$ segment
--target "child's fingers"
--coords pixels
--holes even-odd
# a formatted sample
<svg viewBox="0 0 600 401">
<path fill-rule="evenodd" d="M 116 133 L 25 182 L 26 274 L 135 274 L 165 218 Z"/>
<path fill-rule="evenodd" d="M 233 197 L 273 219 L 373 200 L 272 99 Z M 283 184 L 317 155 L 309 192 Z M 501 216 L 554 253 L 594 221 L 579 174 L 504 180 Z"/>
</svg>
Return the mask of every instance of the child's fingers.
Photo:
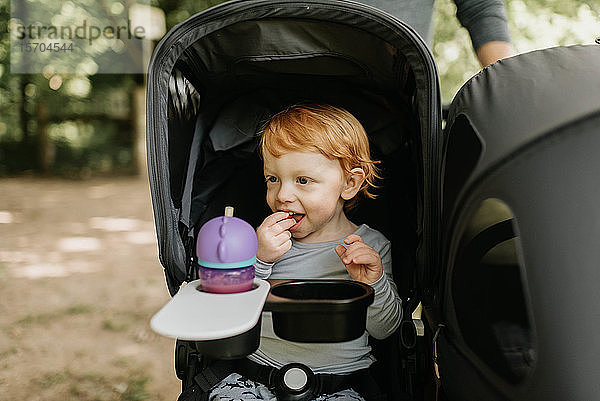
<svg viewBox="0 0 600 401">
<path fill-rule="evenodd" d="M 293 225 L 293 222 L 286 222 L 284 225 L 283 221 L 287 220 L 294 220 L 292 219 L 288 219 L 289 214 L 282 212 L 276 212 L 266 217 L 261 224 L 257 229 L 257 233 L 263 233 L 263 235 L 276 235 L 280 233 Z"/>
<path fill-rule="evenodd" d="M 346 248 L 342 245 L 336 245 L 334 249 L 344 264 L 349 265 L 347 264 L 353 263 L 353 261 L 357 256 L 365 254 L 372 255 L 373 260 L 376 260 L 377 256 L 376 252 L 371 248 L 365 244 L 361 242 L 355 242 Z"/>
<path fill-rule="evenodd" d="M 344 265 L 348 265 L 352 262 L 352 258 L 347 248 L 346 248 L 342 245 L 339 244 L 334 247 L 335 251 L 338 256 Z"/>
<path fill-rule="evenodd" d="M 334 249 L 335 251 L 338 256 L 338 257 L 342 258 L 345 252 L 346 252 L 346 248 L 342 245 L 339 244 L 334 247 Z"/>
<path fill-rule="evenodd" d="M 353 263 L 358 264 L 373 263 L 377 260 L 376 256 L 369 249 L 363 248 L 358 248 L 360 249 L 348 250 L 341 258 L 343 263 L 347 265 Z"/>
<path fill-rule="evenodd" d="M 349 245 L 346 252 L 346 256 L 351 257 L 356 255 L 365 253 L 373 255 L 374 258 L 378 258 L 379 254 L 373 248 L 366 244 L 362 241 L 356 241 Z"/>
<path fill-rule="evenodd" d="M 274 224 L 273 227 L 274 232 L 276 235 L 284 231 L 288 230 L 297 222 L 292 218 L 287 218 Z"/>
<path fill-rule="evenodd" d="M 356 234 L 351 234 L 344 239 L 344 242 L 347 244 L 352 244 L 357 242 L 361 242 L 364 243 L 364 242 L 360 236 Z"/>
<path fill-rule="evenodd" d="M 278 252 L 282 255 L 291 249 L 292 243 L 292 241 L 288 239 L 288 240 L 283 242 L 282 244 L 277 247 Z"/>
<path fill-rule="evenodd" d="M 352 264 L 369 265 L 374 265 L 377 260 L 372 254 L 368 253 L 363 253 L 365 254 L 354 255 L 347 264 L 354 263 Z"/>
<path fill-rule="evenodd" d="M 273 242 L 275 246 L 279 246 L 283 244 L 288 241 L 290 241 L 291 235 L 290 231 L 286 230 L 277 235 L 276 234 L 273 238 Z"/>
<path fill-rule="evenodd" d="M 366 249 L 375 252 L 372 248 L 363 242 L 361 241 L 357 241 L 352 243 L 346 248 L 348 252 L 354 252 L 357 250 L 362 249 Z"/>
<path fill-rule="evenodd" d="M 289 213 L 278 211 L 268 216 L 264 219 L 263 223 L 266 227 L 270 227 L 283 220 L 289 217 Z"/>
</svg>

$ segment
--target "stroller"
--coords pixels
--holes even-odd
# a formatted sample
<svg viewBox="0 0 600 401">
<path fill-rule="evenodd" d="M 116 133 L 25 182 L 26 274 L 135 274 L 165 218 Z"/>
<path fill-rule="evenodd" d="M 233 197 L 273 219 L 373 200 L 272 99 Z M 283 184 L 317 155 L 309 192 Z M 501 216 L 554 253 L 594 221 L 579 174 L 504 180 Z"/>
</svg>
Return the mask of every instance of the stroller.
<svg viewBox="0 0 600 401">
<path fill-rule="evenodd" d="M 424 42 L 409 26 L 380 10 L 350 1 L 328 0 L 289 1 L 233 0 L 193 16 L 172 29 L 157 46 L 150 63 L 147 98 L 147 138 L 149 175 L 161 261 L 170 293 L 174 296 L 182 283 L 198 279 L 194 254 L 196 234 L 205 222 L 221 214 L 225 205 L 235 206 L 236 214 L 256 227 L 269 212 L 265 202 L 262 169 L 256 150 L 260 125 L 272 114 L 291 104 L 304 102 L 333 104 L 349 110 L 363 124 L 371 142 L 373 157 L 381 161 L 384 182 L 375 199 L 366 199 L 348 217 L 356 223 L 367 223 L 391 240 L 394 275 L 403 304 L 403 320 L 396 334 L 383 341 L 372 340 L 379 378 L 390 399 L 431 399 L 436 392 L 453 400 L 540 399 L 550 385 L 556 395 L 561 383 L 553 372 L 564 354 L 540 353 L 550 347 L 558 352 L 557 341 L 541 342 L 540 330 L 569 333 L 558 321 L 575 325 L 575 315 L 566 313 L 569 307 L 555 299 L 551 315 L 534 302 L 548 303 L 532 286 L 534 276 L 525 280 L 524 266 L 542 265 L 536 258 L 557 264 L 549 243 L 571 246 L 562 256 L 592 283 L 591 254 L 591 239 L 600 225 L 591 223 L 597 214 L 588 201 L 581 200 L 572 213 L 589 213 L 590 223 L 571 226 L 564 211 L 566 192 L 556 199 L 557 185 L 546 185 L 547 193 L 534 192 L 531 182 L 550 172 L 548 165 L 535 169 L 536 158 L 529 157 L 532 146 L 553 147 L 552 171 L 577 175 L 559 184 L 598 194 L 594 173 L 600 165 L 591 157 L 578 160 L 589 167 L 567 168 L 568 155 L 554 139 L 554 129 L 581 134 L 579 140 L 587 141 L 581 152 L 600 150 L 598 139 L 591 135 L 598 125 L 599 87 L 600 78 L 593 67 L 600 61 L 600 48 L 592 46 L 554 49 L 516 57 L 487 68 L 462 89 L 452 105 L 444 134 L 438 78 L 434 61 Z M 571 386 L 562 390 L 568 399 L 588 399 L 598 382 L 591 359 L 578 354 L 578 370 L 563 377 Z M 485 261 L 486 266 L 513 266 L 502 271 L 503 295 L 515 293 L 512 309 L 493 300 L 495 315 L 472 302 L 477 296 L 491 297 L 490 287 L 501 278 L 490 275 L 482 278 L 488 286 L 474 280 Z M 176 341 L 175 370 L 185 390 L 205 360 L 191 341 Z M 589 329 L 599 322 L 590 305 L 591 293 L 570 289 L 579 311 L 587 311 Z M 515 163 L 519 155 L 531 164 L 496 179 L 498 194 L 486 187 L 501 164 Z M 566 239 L 550 228 L 536 228 L 536 224 L 560 223 L 565 227 L 588 227 L 589 238 L 573 228 Z M 578 346 L 599 350 L 590 330 L 585 330 L 586 341 L 570 345 L 574 356 Z M 565 283 L 557 272 L 534 283 L 548 291 L 554 281 Z M 419 301 L 424 305 L 423 321 L 411 317 Z M 529 75 L 538 76 L 557 85 L 545 87 Z M 496 342 L 492 352 L 484 340 L 483 332 Z M 560 215 L 544 216 L 562 204 Z M 564 108 L 557 96 L 569 96 Z M 437 363 L 442 381 L 434 376 Z M 501 374 L 493 371 L 497 361 Z"/>
<path fill-rule="evenodd" d="M 431 282 L 438 284 L 436 308 L 442 318 L 434 344 L 444 391 L 450 400 L 596 400 L 600 390 L 600 374 L 595 359 L 600 349 L 595 332 L 600 326 L 600 316 L 597 309 L 597 291 L 600 224 L 599 198 L 600 148 L 600 45 L 586 46 L 559 47 L 532 52 L 502 61 L 484 70 L 464 85 L 452 103 L 444 133 L 444 167 L 442 185 L 442 206 L 441 269 L 436 269 Z"/>
</svg>

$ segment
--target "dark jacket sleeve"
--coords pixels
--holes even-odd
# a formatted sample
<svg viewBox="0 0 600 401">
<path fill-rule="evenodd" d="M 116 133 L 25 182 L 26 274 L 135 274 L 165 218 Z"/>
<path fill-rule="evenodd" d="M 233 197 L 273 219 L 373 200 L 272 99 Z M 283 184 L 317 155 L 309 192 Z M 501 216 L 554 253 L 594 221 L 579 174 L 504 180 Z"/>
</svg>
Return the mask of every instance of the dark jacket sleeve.
<svg viewBox="0 0 600 401">
<path fill-rule="evenodd" d="M 476 50 L 484 44 L 491 41 L 499 41 L 510 42 L 510 37 L 507 22 L 506 10 L 504 0 L 454 0 L 457 7 L 457 17 L 460 22 L 469 32 L 474 49 Z"/>
</svg>

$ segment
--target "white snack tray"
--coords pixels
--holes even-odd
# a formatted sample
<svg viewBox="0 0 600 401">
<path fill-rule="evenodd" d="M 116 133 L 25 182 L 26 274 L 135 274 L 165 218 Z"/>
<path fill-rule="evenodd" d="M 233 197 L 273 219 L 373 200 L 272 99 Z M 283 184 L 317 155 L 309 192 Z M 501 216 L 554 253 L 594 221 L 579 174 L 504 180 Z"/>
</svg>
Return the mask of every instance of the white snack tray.
<svg viewBox="0 0 600 401">
<path fill-rule="evenodd" d="M 254 286 L 252 290 L 246 292 L 230 294 L 215 294 L 198 290 L 200 280 L 192 281 L 184 287 L 161 309 L 152 318 L 150 324 L 152 329 L 159 334 L 173 338 L 198 341 L 228 338 L 246 332 L 256 325 L 262 312 L 264 304 L 270 289 L 269 283 L 261 279 L 254 279 Z"/>
</svg>

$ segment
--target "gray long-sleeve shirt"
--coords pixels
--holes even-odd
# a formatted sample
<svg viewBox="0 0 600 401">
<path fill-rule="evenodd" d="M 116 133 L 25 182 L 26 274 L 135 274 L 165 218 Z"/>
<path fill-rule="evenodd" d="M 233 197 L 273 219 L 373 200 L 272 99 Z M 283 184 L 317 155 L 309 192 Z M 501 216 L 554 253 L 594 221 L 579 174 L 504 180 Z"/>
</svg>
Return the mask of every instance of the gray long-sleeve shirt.
<svg viewBox="0 0 600 401">
<path fill-rule="evenodd" d="M 510 42 L 510 37 L 508 29 L 504 0 L 454 0 L 457 7 L 457 17 L 460 22 L 469 32 L 474 49 L 476 50 L 482 45 L 491 41 L 499 41 Z M 375 7 L 387 12 L 411 26 L 426 42 L 430 47 L 433 39 L 432 19 L 435 0 L 358 0 L 364 3 Z"/>
<path fill-rule="evenodd" d="M 376 359 L 370 354 L 371 349 L 368 343 L 368 334 L 380 339 L 387 337 L 398 327 L 402 314 L 401 301 L 392 277 L 391 244 L 381 233 L 363 224 L 355 232 L 368 245 L 377 251 L 381 256 L 384 272 L 381 278 L 372 285 L 375 295 L 374 301 L 367 311 L 367 332 L 357 339 L 338 343 L 302 343 L 287 341 L 276 336 L 273 330 L 271 312 L 263 312 L 260 347 L 249 359 L 255 362 L 279 368 L 288 363 L 299 362 L 308 366 L 316 373 L 325 373 L 342 374 L 368 367 Z M 278 279 L 352 279 L 334 250 L 335 244 L 343 244 L 343 238 L 336 241 L 317 243 L 302 243 L 292 240 L 292 247 L 280 260 L 273 264 L 267 264 L 259 262 L 255 265 L 256 277 Z"/>
</svg>

